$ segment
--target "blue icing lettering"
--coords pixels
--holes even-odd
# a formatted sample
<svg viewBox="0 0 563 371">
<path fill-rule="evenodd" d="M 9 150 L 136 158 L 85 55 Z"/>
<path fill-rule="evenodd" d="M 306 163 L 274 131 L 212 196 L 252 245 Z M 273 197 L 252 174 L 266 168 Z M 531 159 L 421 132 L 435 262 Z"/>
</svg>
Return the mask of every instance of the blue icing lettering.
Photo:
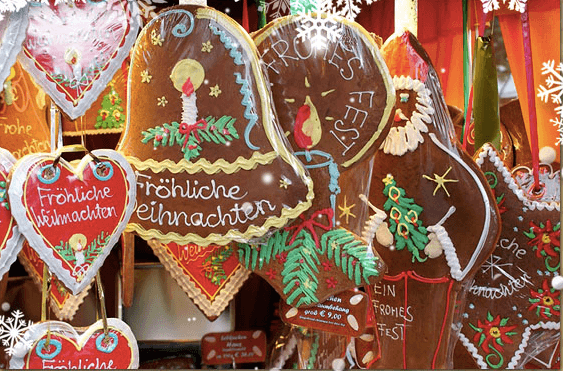
<svg viewBox="0 0 563 371">
<path fill-rule="evenodd" d="M 243 65 L 242 54 L 237 50 L 237 46 L 232 43 L 231 38 L 227 36 L 225 32 L 212 25 L 208 25 L 214 34 L 220 37 L 220 41 L 224 44 L 225 48 L 230 50 L 230 55 L 233 59 L 236 65 Z"/>
<path fill-rule="evenodd" d="M 244 96 L 241 103 L 245 108 L 244 117 L 249 121 L 244 133 L 245 141 L 248 147 L 253 150 L 259 150 L 259 147 L 257 147 L 250 142 L 249 136 L 251 131 L 257 123 L 258 117 L 252 110 L 253 106 L 251 98 L 252 91 L 249 88 L 248 80 L 242 79 L 241 73 L 235 72 L 234 75 L 236 78 L 235 82 L 241 85 L 240 93 Z"/>
</svg>

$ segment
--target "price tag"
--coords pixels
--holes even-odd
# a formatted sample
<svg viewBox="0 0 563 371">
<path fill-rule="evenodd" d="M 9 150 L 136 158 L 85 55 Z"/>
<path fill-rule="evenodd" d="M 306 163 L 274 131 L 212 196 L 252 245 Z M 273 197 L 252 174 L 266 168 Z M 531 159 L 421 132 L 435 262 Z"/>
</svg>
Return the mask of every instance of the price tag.
<svg viewBox="0 0 563 371">
<path fill-rule="evenodd" d="M 209 365 L 229 364 L 234 363 L 249 363 L 264 362 L 266 354 L 266 337 L 263 331 L 258 330 L 256 331 L 241 331 L 225 333 L 210 333 L 205 335 L 202 339 L 201 345 L 202 355 L 202 363 Z"/>
</svg>

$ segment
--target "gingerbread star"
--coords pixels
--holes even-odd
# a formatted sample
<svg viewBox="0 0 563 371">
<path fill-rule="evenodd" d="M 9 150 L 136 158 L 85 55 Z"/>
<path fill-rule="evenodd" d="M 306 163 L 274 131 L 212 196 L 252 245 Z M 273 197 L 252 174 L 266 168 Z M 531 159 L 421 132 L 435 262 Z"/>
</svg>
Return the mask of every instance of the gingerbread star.
<svg viewBox="0 0 563 371">
<path fill-rule="evenodd" d="M 488 179 L 501 207 L 502 230 L 499 242 L 491 257 L 481 266 L 470 286 L 463 315 L 463 324 L 460 336 L 461 343 L 473 357 L 480 368 L 523 368 L 529 356 L 533 356 L 557 342 L 560 337 L 561 294 L 551 284 L 553 278 L 559 274 L 560 263 L 560 201 L 548 201 L 534 200 L 533 195 L 518 186 L 515 179 L 494 148 L 487 144 L 476 155 L 477 162 Z M 553 189 L 546 193 L 554 193 Z M 538 334 L 544 334 L 538 339 Z"/>
</svg>

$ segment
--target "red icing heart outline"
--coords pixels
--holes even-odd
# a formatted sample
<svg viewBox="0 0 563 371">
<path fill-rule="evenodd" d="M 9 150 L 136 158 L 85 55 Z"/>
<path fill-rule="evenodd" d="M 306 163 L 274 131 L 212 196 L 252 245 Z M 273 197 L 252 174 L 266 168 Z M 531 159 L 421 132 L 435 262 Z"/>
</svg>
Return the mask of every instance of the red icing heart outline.
<svg viewBox="0 0 563 371">
<path fill-rule="evenodd" d="M 11 213 L 7 200 L 7 181 L 10 169 L 16 161 L 14 157 L 7 150 L 0 148 L 0 182 L 6 182 L 5 187 L 1 187 L 0 190 L 6 192 L 0 201 L 0 277 L 5 274 L 16 259 L 18 254 L 22 247 L 24 239 L 19 230 Z"/>
<path fill-rule="evenodd" d="M 24 339 L 27 344 L 21 342 L 15 346 L 15 352 L 8 366 L 13 369 L 43 369 L 47 367 L 56 368 L 73 368 L 84 369 L 88 368 L 105 369 L 137 369 L 139 362 L 139 354 L 137 342 L 129 326 L 121 320 L 114 318 L 108 318 L 108 332 L 112 341 L 118 340 L 115 348 L 111 349 L 113 342 L 107 348 L 100 342 L 99 348 L 97 344 L 98 336 L 105 340 L 102 319 L 87 328 L 75 328 L 66 323 L 57 321 L 42 322 L 31 326 L 24 335 Z M 44 345 L 49 332 L 50 334 L 50 342 L 49 346 Z"/>
<path fill-rule="evenodd" d="M 53 168 L 54 154 L 34 154 L 26 156 L 20 160 L 13 172 L 10 187 L 8 191 L 13 213 L 22 233 L 51 271 L 76 295 L 85 289 L 92 280 L 122 233 L 133 211 L 136 197 L 136 182 L 135 175 L 131 167 L 122 155 L 112 150 L 98 150 L 91 152 L 104 164 L 110 165 L 104 169 L 108 172 L 98 176 L 94 171 L 96 162 L 88 155 L 74 168 L 62 158 L 56 168 L 55 177 L 49 180 L 46 174 Z M 98 226 L 98 222 L 103 220 L 103 225 Z M 106 180 L 102 179 L 105 175 L 109 176 Z M 42 173 L 44 180 L 39 180 Z"/>
</svg>

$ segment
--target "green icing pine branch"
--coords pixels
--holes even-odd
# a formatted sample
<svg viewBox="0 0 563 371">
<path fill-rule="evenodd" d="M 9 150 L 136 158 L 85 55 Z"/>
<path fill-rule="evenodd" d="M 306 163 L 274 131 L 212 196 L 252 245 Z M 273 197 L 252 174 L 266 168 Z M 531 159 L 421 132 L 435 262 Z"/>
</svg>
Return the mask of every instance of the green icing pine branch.
<svg viewBox="0 0 563 371">
<path fill-rule="evenodd" d="M 239 136 L 234 125 L 236 119 L 229 116 L 223 116 L 217 120 L 210 116 L 205 119 L 206 123 L 205 128 L 196 128 L 183 134 L 182 124 L 174 121 L 170 124 L 166 123 L 161 126 L 154 127 L 142 132 L 143 137 L 142 143 L 148 143 L 152 140 L 155 148 L 168 146 L 179 145 L 184 154 L 184 158 L 189 161 L 199 156 L 202 149 L 201 142 L 212 142 L 218 144 L 224 144 L 235 139 L 239 139 Z M 186 143 L 185 139 L 186 133 L 189 137 Z"/>
<path fill-rule="evenodd" d="M 421 224 L 420 215 L 423 211 L 422 207 L 414 203 L 414 199 L 406 197 L 406 193 L 404 189 L 397 187 L 393 176 L 389 174 L 383 181 L 385 185 L 383 192 L 388 198 L 384 205 L 384 209 L 389 212 L 389 220 L 390 224 L 389 231 L 394 234 L 394 238 L 396 242 L 395 247 L 398 250 L 403 250 L 406 246 L 408 251 L 412 253 L 412 261 L 424 262 L 428 258 L 421 258 L 420 253 L 425 247 L 428 242 L 427 229 Z"/>
<path fill-rule="evenodd" d="M 71 247 L 68 241 L 66 242 L 65 242 L 61 240 L 60 245 L 54 246 L 55 250 L 59 253 L 64 260 L 68 262 L 72 262 L 76 260 L 73 249 Z"/>
<path fill-rule="evenodd" d="M 123 125 L 124 121 L 123 109 L 121 106 L 122 100 L 117 92 L 112 88 L 108 94 L 104 96 L 101 105 L 101 109 L 98 110 L 98 115 L 96 121 L 95 128 L 98 129 L 115 128 L 119 128 Z"/>
<path fill-rule="evenodd" d="M 112 235 L 108 234 L 104 237 L 105 234 L 103 230 L 98 237 L 92 241 L 87 250 L 85 256 L 85 262 L 91 265 L 98 256 L 102 253 L 103 249 L 108 243 L 111 236 Z"/>
<path fill-rule="evenodd" d="M 204 272 L 206 278 L 210 279 L 211 283 L 218 286 L 225 280 L 228 279 L 223 268 L 223 263 L 232 255 L 233 249 L 228 246 L 217 250 L 205 259 L 202 264 Z"/>
</svg>

